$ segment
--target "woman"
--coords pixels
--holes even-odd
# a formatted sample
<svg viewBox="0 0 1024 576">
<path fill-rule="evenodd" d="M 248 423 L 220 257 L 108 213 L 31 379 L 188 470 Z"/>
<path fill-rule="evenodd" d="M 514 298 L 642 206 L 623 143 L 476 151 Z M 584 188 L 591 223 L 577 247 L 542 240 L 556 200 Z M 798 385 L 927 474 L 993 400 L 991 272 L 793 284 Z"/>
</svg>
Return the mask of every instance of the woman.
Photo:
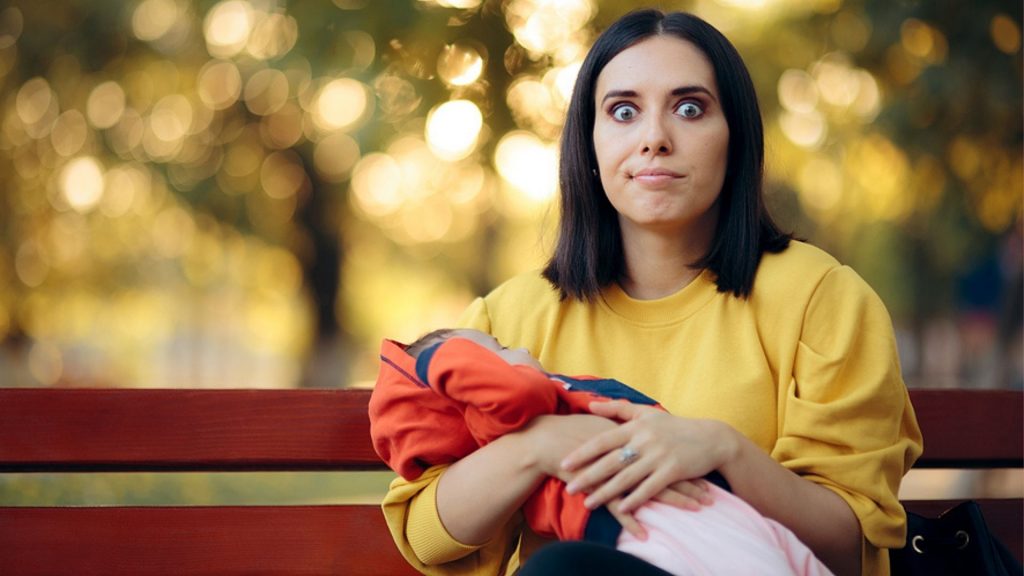
<svg viewBox="0 0 1024 576">
<path fill-rule="evenodd" d="M 890 318 L 875 293 L 852 271 L 812 246 L 791 240 L 774 226 L 762 203 L 763 132 L 752 81 L 735 49 L 717 30 L 690 14 L 643 11 L 626 15 L 599 37 L 580 69 L 562 138 L 562 212 L 558 245 L 545 271 L 515 277 L 469 307 L 460 324 L 488 332 L 509 346 L 524 347 L 547 368 L 561 373 L 598 373 L 630 383 L 662 404 L 671 414 L 618 403 L 591 406 L 596 415 L 541 416 L 522 432 L 508 435 L 453 464 L 430 469 L 414 483 L 396 480 L 384 502 L 385 515 L 401 550 L 419 570 L 443 574 L 512 573 L 544 543 L 522 525 L 518 509 L 546 476 L 568 481 L 568 490 L 588 492 L 588 506 L 608 505 L 630 531 L 629 513 L 650 499 L 675 500 L 674 483 L 718 470 L 738 495 L 763 514 L 787 526 L 837 574 L 886 574 L 886 548 L 902 546 L 906 519 L 896 497 L 900 480 L 921 451 L 921 438 L 900 373 Z M 525 565 L 524 573 L 557 573 L 588 559 L 609 573 L 661 573 L 610 550 L 565 543 L 550 546 Z"/>
</svg>

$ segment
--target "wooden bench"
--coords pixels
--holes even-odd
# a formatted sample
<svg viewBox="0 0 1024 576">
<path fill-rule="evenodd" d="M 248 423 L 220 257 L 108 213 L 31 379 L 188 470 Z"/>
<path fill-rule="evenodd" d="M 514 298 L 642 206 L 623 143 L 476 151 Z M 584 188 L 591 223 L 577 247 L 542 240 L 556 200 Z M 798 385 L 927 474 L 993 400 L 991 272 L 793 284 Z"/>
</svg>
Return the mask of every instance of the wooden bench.
<svg viewBox="0 0 1024 576">
<path fill-rule="evenodd" d="M 333 391 L 0 389 L 0 472 L 352 471 L 384 469 L 369 443 L 366 390 Z M 271 506 L 69 507 L 0 507 L 0 574 L 10 576 L 44 574 L 219 574 L 308 574 L 397 575 L 413 573 L 394 548 L 378 506 L 372 505 Z M 913 390 L 912 397 L 926 440 L 926 451 L 917 466 L 935 468 L 1023 467 L 1022 393 L 1006 391 Z M 1021 558 L 1024 501 L 1017 498 L 980 501 L 993 531 Z M 954 503 L 950 500 L 906 502 L 909 509 L 934 516 Z"/>
</svg>

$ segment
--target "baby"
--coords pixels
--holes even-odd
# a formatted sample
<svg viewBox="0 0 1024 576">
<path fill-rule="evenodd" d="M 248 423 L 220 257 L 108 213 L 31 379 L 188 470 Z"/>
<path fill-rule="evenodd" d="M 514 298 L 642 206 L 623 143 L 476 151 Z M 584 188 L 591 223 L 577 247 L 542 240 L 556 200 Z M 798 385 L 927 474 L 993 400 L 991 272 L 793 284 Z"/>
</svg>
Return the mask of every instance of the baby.
<svg viewBox="0 0 1024 576">
<path fill-rule="evenodd" d="M 616 380 L 549 374 L 527 350 L 504 348 L 492 335 L 469 329 L 445 329 L 429 333 L 408 346 L 386 339 L 382 345 L 380 374 L 370 402 L 371 433 L 376 451 L 395 471 L 407 479 L 415 479 L 429 466 L 451 463 L 504 434 L 521 429 L 538 415 L 588 413 L 590 402 L 616 400 L 658 406 L 654 400 Z M 653 500 L 633 513 L 648 535 L 642 540 L 623 528 L 604 506 L 592 511 L 584 507 L 584 494 L 568 494 L 562 481 L 548 477 L 522 508 L 528 525 L 538 534 L 563 540 L 585 540 L 602 542 L 635 555 L 676 575 L 751 573 L 768 574 L 831 574 L 825 566 L 785 526 L 765 517 L 731 492 L 721 475 L 713 473 L 697 485 L 708 492 L 698 498 L 707 505 L 681 509 Z"/>
</svg>

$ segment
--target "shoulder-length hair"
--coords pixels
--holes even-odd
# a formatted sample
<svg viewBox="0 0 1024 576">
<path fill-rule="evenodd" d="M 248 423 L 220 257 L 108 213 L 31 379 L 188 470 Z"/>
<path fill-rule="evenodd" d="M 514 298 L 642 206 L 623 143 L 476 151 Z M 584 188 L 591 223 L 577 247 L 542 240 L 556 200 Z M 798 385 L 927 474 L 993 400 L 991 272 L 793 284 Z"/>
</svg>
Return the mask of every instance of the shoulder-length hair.
<svg viewBox="0 0 1024 576">
<path fill-rule="evenodd" d="M 709 252 L 691 266 L 712 270 L 719 291 L 745 297 L 750 294 L 760 259 L 764 251 L 779 252 L 787 247 L 791 236 L 780 231 L 771 218 L 763 202 L 764 135 L 759 105 L 750 75 L 737 50 L 718 30 L 694 15 L 676 12 L 666 14 L 657 10 L 640 10 L 622 17 L 598 37 L 585 59 L 578 74 L 562 134 L 560 167 L 561 213 L 557 246 L 542 274 L 559 290 L 562 299 L 592 300 L 609 284 L 622 280 L 626 272 L 618 214 L 608 200 L 598 176 L 593 134 L 596 113 L 595 89 L 598 76 L 609 61 L 624 50 L 652 36 L 670 35 L 691 43 L 704 53 L 713 67 L 719 91 L 719 98 L 729 130 L 728 158 L 723 188 L 719 196 L 719 219 Z"/>
</svg>

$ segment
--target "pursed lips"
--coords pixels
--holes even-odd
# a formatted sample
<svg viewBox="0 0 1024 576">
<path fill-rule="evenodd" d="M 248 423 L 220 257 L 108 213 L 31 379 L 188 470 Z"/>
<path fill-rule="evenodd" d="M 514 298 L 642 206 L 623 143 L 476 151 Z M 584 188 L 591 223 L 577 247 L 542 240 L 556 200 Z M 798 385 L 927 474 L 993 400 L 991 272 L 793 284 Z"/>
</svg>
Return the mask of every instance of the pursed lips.
<svg viewBox="0 0 1024 576">
<path fill-rule="evenodd" d="M 656 168 L 650 168 L 637 171 L 632 174 L 631 179 L 635 180 L 641 183 L 650 184 L 659 184 L 683 177 L 683 175 L 668 169 Z"/>
</svg>

